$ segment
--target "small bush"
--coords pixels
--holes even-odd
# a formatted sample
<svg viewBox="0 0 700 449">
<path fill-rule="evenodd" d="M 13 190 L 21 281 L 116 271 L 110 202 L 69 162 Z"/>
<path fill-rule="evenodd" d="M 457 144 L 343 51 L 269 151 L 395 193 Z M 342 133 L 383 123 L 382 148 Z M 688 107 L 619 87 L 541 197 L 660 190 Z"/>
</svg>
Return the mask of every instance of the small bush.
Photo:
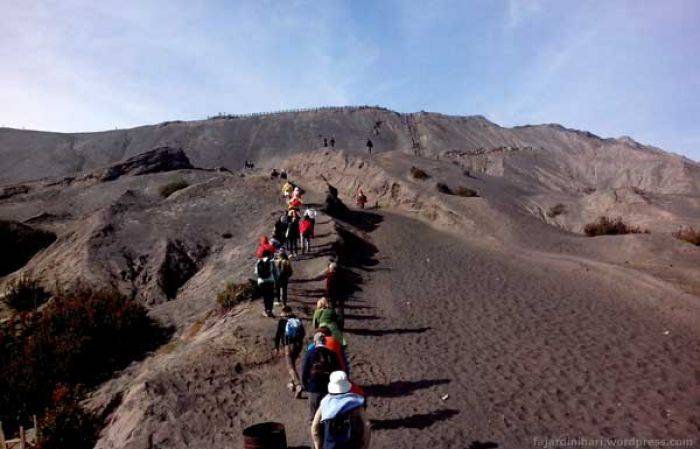
<svg viewBox="0 0 700 449">
<path fill-rule="evenodd" d="M 224 290 L 217 295 L 217 302 L 222 310 L 229 310 L 242 302 L 254 299 L 257 295 L 257 285 L 256 281 L 250 279 L 246 282 L 240 283 L 228 282 Z"/>
<path fill-rule="evenodd" d="M 454 194 L 462 197 L 477 197 L 479 196 L 477 192 L 476 191 L 471 189 L 464 186 L 458 186 L 455 191 Z"/>
<path fill-rule="evenodd" d="M 37 449 L 92 449 L 96 443 L 99 431 L 99 423 L 95 416 L 85 411 L 79 404 L 77 400 L 78 395 L 68 387 L 60 386 L 55 389 L 52 407 L 46 410 L 39 422 L 40 431 L 37 442 Z"/>
<path fill-rule="evenodd" d="M 10 307 L 17 311 L 24 312 L 36 309 L 46 301 L 50 296 L 36 281 L 25 277 L 20 277 L 19 279 L 10 283 L 6 292 L 5 300 Z"/>
<path fill-rule="evenodd" d="M 607 217 L 602 216 L 595 222 L 585 225 L 584 230 L 585 234 L 590 237 L 605 235 L 618 235 L 636 233 L 649 233 L 649 231 L 643 231 L 636 227 L 630 226 L 624 223 L 620 217 L 613 220 Z"/>
<path fill-rule="evenodd" d="M 412 166 L 410 170 L 411 175 L 416 179 L 423 180 L 430 178 L 430 175 L 429 175 L 423 170 L 414 166 Z"/>
<path fill-rule="evenodd" d="M 566 207 L 563 203 L 559 203 L 549 208 L 546 214 L 548 218 L 553 218 L 560 215 L 565 214 L 567 211 Z"/>
<path fill-rule="evenodd" d="M 165 198 L 169 197 L 171 195 L 175 192 L 179 190 L 183 189 L 189 186 L 189 182 L 182 180 L 176 180 L 165 185 L 160 188 L 160 195 Z"/>
<path fill-rule="evenodd" d="M 683 240 L 696 246 L 700 246 L 700 231 L 696 231 L 693 227 L 687 227 L 689 228 L 684 228 L 677 231 L 673 233 L 673 236 L 678 239 Z"/>
<path fill-rule="evenodd" d="M 447 184 L 443 183 L 437 183 L 436 186 L 437 190 L 442 193 L 452 195 L 453 193 L 451 189 Z"/>
</svg>

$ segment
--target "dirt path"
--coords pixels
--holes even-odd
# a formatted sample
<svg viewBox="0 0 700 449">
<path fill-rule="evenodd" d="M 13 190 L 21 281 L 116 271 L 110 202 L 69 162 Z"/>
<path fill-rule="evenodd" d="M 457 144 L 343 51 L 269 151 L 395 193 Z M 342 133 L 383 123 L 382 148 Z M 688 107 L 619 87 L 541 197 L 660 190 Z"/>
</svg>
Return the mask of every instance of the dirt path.
<svg viewBox="0 0 700 449">
<path fill-rule="evenodd" d="M 600 438 L 690 438 L 700 431 L 694 402 L 700 392 L 697 369 L 700 364 L 700 324 L 690 319 L 673 321 L 672 302 L 641 282 L 629 286 L 595 271 L 576 270 L 555 258 L 525 258 L 521 255 L 490 252 L 401 215 L 390 213 L 356 212 L 350 223 L 341 221 L 337 230 L 329 217 L 319 216 L 315 256 L 295 263 L 295 282 L 291 284 L 291 303 L 310 314 L 323 286 L 320 275 L 328 259 L 332 242 L 339 237 L 345 244 L 340 256 L 357 284 L 346 308 L 346 329 L 352 378 L 368 391 L 373 430 L 373 448 L 420 447 L 481 448 L 536 447 L 534 438 Z M 282 358 L 248 375 L 241 387 L 245 399 L 237 413 L 242 426 L 271 419 L 285 423 L 290 447 L 308 447 L 307 401 L 294 399 L 286 387 L 286 374 Z M 258 323 L 264 345 L 269 343 L 276 322 L 259 317 L 259 309 L 252 307 L 243 318 Z"/>
<path fill-rule="evenodd" d="M 242 429 L 248 425 L 269 420 L 284 423 L 289 447 L 306 447 L 310 444 L 309 429 L 307 422 L 308 407 L 305 393 L 302 399 L 294 399 L 293 395 L 287 388 L 288 376 L 285 362 L 281 355 L 270 364 L 266 364 L 247 374 L 240 386 L 244 398 L 237 412 L 237 419 Z M 332 247 L 337 237 L 332 219 L 319 211 L 321 205 L 313 204 L 318 212 L 316 224 L 316 234 L 310 255 L 301 255 L 293 260 L 294 273 L 289 285 L 289 303 L 300 316 L 304 318 L 307 335 L 311 335 L 310 321 L 316 302 L 323 294 L 325 282 L 324 270 L 333 254 Z M 260 316 L 262 304 L 256 300 L 240 317 L 245 321 L 248 332 L 259 332 L 260 344 L 271 349 L 277 324 L 277 319 L 266 319 Z M 279 317 L 280 307 L 275 305 L 274 314 Z M 242 447 L 242 442 L 231 444 L 231 447 Z"/>
<path fill-rule="evenodd" d="M 673 307 L 671 298 L 658 298 L 643 285 L 610 284 L 599 273 L 572 271 L 569 266 L 545 259 L 529 260 L 513 255 L 484 251 L 408 218 L 388 213 L 372 216 L 373 227 L 352 230 L 365 240 L 354 244 L 360 255 L 352 268 L 363 277 L 346 323 L 353 375 L 371 395 L 369 412 L 373 420 L 373 448 L 420 447 L 533 447 L 536 437 L 690 438 L 700 431 L 694 400 L 700 392 L 697 368 L 700 364 L 699 323 L 675 322 L 663 311 Z"/>
</svg>

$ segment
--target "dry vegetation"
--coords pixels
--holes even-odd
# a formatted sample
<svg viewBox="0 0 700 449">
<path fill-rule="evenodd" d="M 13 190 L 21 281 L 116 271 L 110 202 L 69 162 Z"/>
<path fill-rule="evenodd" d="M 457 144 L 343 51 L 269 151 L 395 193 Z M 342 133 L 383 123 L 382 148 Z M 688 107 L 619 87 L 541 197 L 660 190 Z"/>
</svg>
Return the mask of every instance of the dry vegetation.
<svg viewBox="0 0 700 449">
<path fill-rule="evenodd" d="M 454 195 L 464 197 L 479 197 L 478 193 L 474 190 L 464 186 L 459 186 L 454 190 L 445 183 L 439 182 L 435 185 L 438 192 L 450 195 Z"/>
<path fill-rule="evenodd" d="M 412 166 L 410 170 L 411 174 L 415 179 L 424 180 L 430 178 L 430 175 L 426 172 L 418 167 Z"/>
<path fill-rule="evenodd" d="M 167 336 L 167 332 L 150 319 L 145 308 L 136 302 L 116 292 L 105 291 L 101 292 L 81 288 L 72 292 L 59 292 L 42 310 L 16 314 L 0 328 L 0 419 L 11 432 L 20 424 L 15 419 L 25 419 L 34 414 L 41 416 L 45 426 L 41 431 L 55 443 L 44 443 L 43 448 L 74 447 L 93 447 L 88 445 L 61 445 L 70 440 L 73 425 L 82 427 L 86 419 L 77 403 L 76 387 L 93 385 L 107 378 L 114 372 L 163 342 Z M 75 400 L 76 407 L 69 406 Z M 56 395 L 62 398 L 56 402 Z"/>
<path fill-rule="evenodd" d="M 642 231 L 639 227 L 626 225 L 620 217 L 613 219 L 603 216 L 596 221 L 588 224 L 584 227 L 584 231 L 587 236 L 591 237 L 605 235 L 617 235 L 628 234 L 649 233 L 649 230 Z"/>
<path fill-rule="evenodd" d="M 25 277 L 22 277 L 10 283 L 6 291 L 4 299 L 9 306 L 16 311 L 24 312 L 36 309 L 46 301 L 50 296 L 36 281 Z"/>
<path fill-rule="evenodd" d="M 217 295 L 217 301 L 221 309 L 225 311 L 230 309 L 244 301 L 248 301 L 256 297 L 257 285 L 254 280 L 248 280 L 248 281 L 241 283 L 228 282 L 224 290 Z"/>
<path fill-rule="evenodd" d="M 673 233 L 673 236 L 678 239 L 682 240 L 697 246 L 700 246 L 700 231 L 696 231 L 693 227 L 687 227 L 689 228 L 684 228 L 677 231 Z"/>
<path fill-rule="evenodd" d="M 459 186 L 455 189 L 454 194 L 463 197 L 477 197 L 479 196 L 477 192 L 475 190 L 468 188 L 464 186 Z"/>
<path fill-rule="evenodd" d="M 439 182 L 437 183 L 436 184 L 436 189 L 441 193 L 452 195 L 453 193 L 452 189 L 446 184 L 444 183 Z"/>
</svg>

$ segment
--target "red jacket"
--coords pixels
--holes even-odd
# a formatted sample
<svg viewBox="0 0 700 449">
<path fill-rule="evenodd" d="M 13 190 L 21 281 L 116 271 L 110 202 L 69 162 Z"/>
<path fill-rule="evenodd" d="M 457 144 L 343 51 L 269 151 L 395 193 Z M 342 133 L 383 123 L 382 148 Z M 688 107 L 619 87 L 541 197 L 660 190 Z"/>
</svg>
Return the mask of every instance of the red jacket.
<svg viewBox="0 0 700 449">
<path fill-rule="evenodd" d="M 301 208 L 302 204 L 302 202 L 297 198 L 295 198 L 291 200 L 288 205 L 289 210 L 295 209 L 297 210 Z"/>
<path fill-rule="evenodd" d="M 261 235 L 259 245 L 256 252 L 256 256 L 259 258 L 263 258 L 266 256 L 273 257 L 275 252 L 275 247 L 269 241 L 267 237 Z"/>
<path fill-rule="evenodd" d="M 300 223 L 300 231 L 303 236 L 311 236 L 313 233 L 313 223 L 311 220 L 304 218 Z"/>
</svg>

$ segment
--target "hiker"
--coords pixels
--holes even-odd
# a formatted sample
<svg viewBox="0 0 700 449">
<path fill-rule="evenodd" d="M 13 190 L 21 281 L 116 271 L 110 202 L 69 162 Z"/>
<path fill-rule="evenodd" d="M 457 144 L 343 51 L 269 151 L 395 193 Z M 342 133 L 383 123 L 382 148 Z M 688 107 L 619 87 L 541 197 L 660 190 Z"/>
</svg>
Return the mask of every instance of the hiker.
<svg viewBox="0 0 700 449">
<path fill-rule="evenodd" d="M 319 327 L 316 331 L 324 334 L 325 338 L 325 346 L 336 354 L 342 370 L 349 374 L 349 362 L 346 353 L 347 345 L 341 334 L 335 336 L 328 323 L 325 323 Z M 310 344 L 308 349 L 312 349 Z M 337 332 L 337 327 L 335 327 L 335 328 Z"/>
<path fill-rule="evenodd" d="M 286 180 L 288 176 L 287 173 L 285 169 L 282 169 L 279 176 L 281 177 L 279 178 Z"/>
<path fill-rule="evenodd" d="M 286 233 L 286 237 L 287 251 L 295 256 L 299 255 L 298 254 L 298 243 L 300 235 L 299 222 L 298 216 L 295 210 L 290 210 L 289 212 L 287 232 Z"/>
<path fill-rule="evenodd" d="M 316 216 L 317 214 L 315 210 L 311 208 L 307 208 L 304 213 L 304 217 L 306 217 L 311 221 L 312 233 L 312 237 L 315 237 L 315 230 Z"/>
<path fill-rule="evenodd" d="M 287 214 L 283 214 L 275 223 L 273 233 L 273 238 L 280 242 L 283 246 L 286 241 L 286 236 L 288 225 L 288 219 Z"/>
<path fill-rule="evenodd" d="M 288 210 L 290 211 L 294 211 L 299 212 L 303 204 L 301 198 L 297 196 L 293 196 L 288 202 Z"/>
<path fill-rule="evenodd" d="M 334 322 L 338 324 L 342 328 L 340 318 L 336 312 L 336 311 L 331 308 L 328 299 L 323 297 L 317 301 L 316 308 L 313 315 L 312 320 L 312 328 L 316 329 L 321 326 L 321 323 Z"/>
<path fill-rule="evenodd" d="M 273 257 L 276 249 L 270 242 L 266 236 L 261 236 L 260 238 L 259 245 L 256 251 L 256 258 L 261 259 L 267 256 L 269 257 Z"/>
<path fill-rule="evenodd" d="M 333 148 L 335 145 L 335 138 L 332 136 L 330 140 L 330 146 Z"/>
<path fill-rule="evenodd" d="M 303 389 L 301 383 L 296 366 L 296 363 L 301 353 L 305 336 L 305 330 L 302 321 L 295 315 L 290 307 L 285 305 L 282 309 L 274 340 L 275 350 L 278 354 L 281 345 L 283 349 L 291 381 L 288 387 L 295 393 L 295 398 L 299 398 Z"/>
<path fill-rule="evenodd" d="M 282 189 L 282 194 L 288 201 L 291 196 L 294 189 L 294 185 L 288 181 L 286 181 L 283 186 Z"/>
<path fill-rule="evenodd" d="M 276 169 L 272 169 L 270 176 L 271 179 L 277 179 L 275 178 L 279 177 L 279 173 Z"/>
<path fill-rule="evenodd" d="M 341 367 L 337 355 L 325 346 L 325 337 L 321 332 L 314 335 L 314 347 L 307 352 L 304 359 L 302 367 L 302 384 L 308 393 L 309 413 L 309 422 L 311 422 L 315 415 L 322 398 L 326 395 L 331 372 L 336 371 Z"/>
<path fill-rule="evenodd" d="M 329 138 L 325 137 L 323 139 L 323 145 L 324 147 L 328 147 L 328 139 Z"/>
<path fill-rule="evenodd" d="M 326 276 L 325 292 L 330 304 L 333 309 L 336 309 L 339 298 L 338 280 L 337 265 L 335 262 L 331 262 L 328 266 Z"/>
<path fill-rule="evenodd" d="M 356 202 L 357 206 L 363 209 L 367 200 L 367 198 L 365 194 L 364 193 L 362 188 L 358 188 L 358 190 L 356 196 Z"/>
<path fill-rule="evenodd" d="M 335 371 L 330 374 L 327 388 L 328 394 L 321 400 L 318 409 L 314 415 L 311 427 L 311 433 L 315 449 L 368 449 L 371 437 L 371 425 L 366 413 L 366 403 L 363 397 L 351 391 L 352 387 L 344 371 Z"/>
<path fill-rule="evenodd" d="M 301 221 L 299 225 L 301 238 L 301 246 L 302 254 L 310 252 L 310 243 L 313 236 L 313 224 L 306 214 L 305 214 Z"/>
<path fill-rule="evenodd" d="M 371 156 L 372 151 L 373 147 L 373 143 L 372 142 L 369 138 L 366 144 L 368 150 L 368 154 Z"/>
<path fill-rule="evenodd" d="M 276 300 L 286 306 L 287 306 L 288 292 L 288 283 L 293 273 L 292 263 L 285 252 L 281 251 L 278 256 L 279 256 L 275 261 L 277 272 L 277 281 L 275 287 L 275 292 Z"/>
<path fill-rule="evenodd" d="M 271 256 L 266 255 L 257 261 L 255 268 L 255 273 L 257 277 L 257 281 L 260 294 L 262 296 L 264 304 L 264 310 L 263 315 L 267 317 L 274 317 L 272 312 L 275 293 L 274 290 L 277 278 L 276 268 L 273 260 Z"/>
</svg>

